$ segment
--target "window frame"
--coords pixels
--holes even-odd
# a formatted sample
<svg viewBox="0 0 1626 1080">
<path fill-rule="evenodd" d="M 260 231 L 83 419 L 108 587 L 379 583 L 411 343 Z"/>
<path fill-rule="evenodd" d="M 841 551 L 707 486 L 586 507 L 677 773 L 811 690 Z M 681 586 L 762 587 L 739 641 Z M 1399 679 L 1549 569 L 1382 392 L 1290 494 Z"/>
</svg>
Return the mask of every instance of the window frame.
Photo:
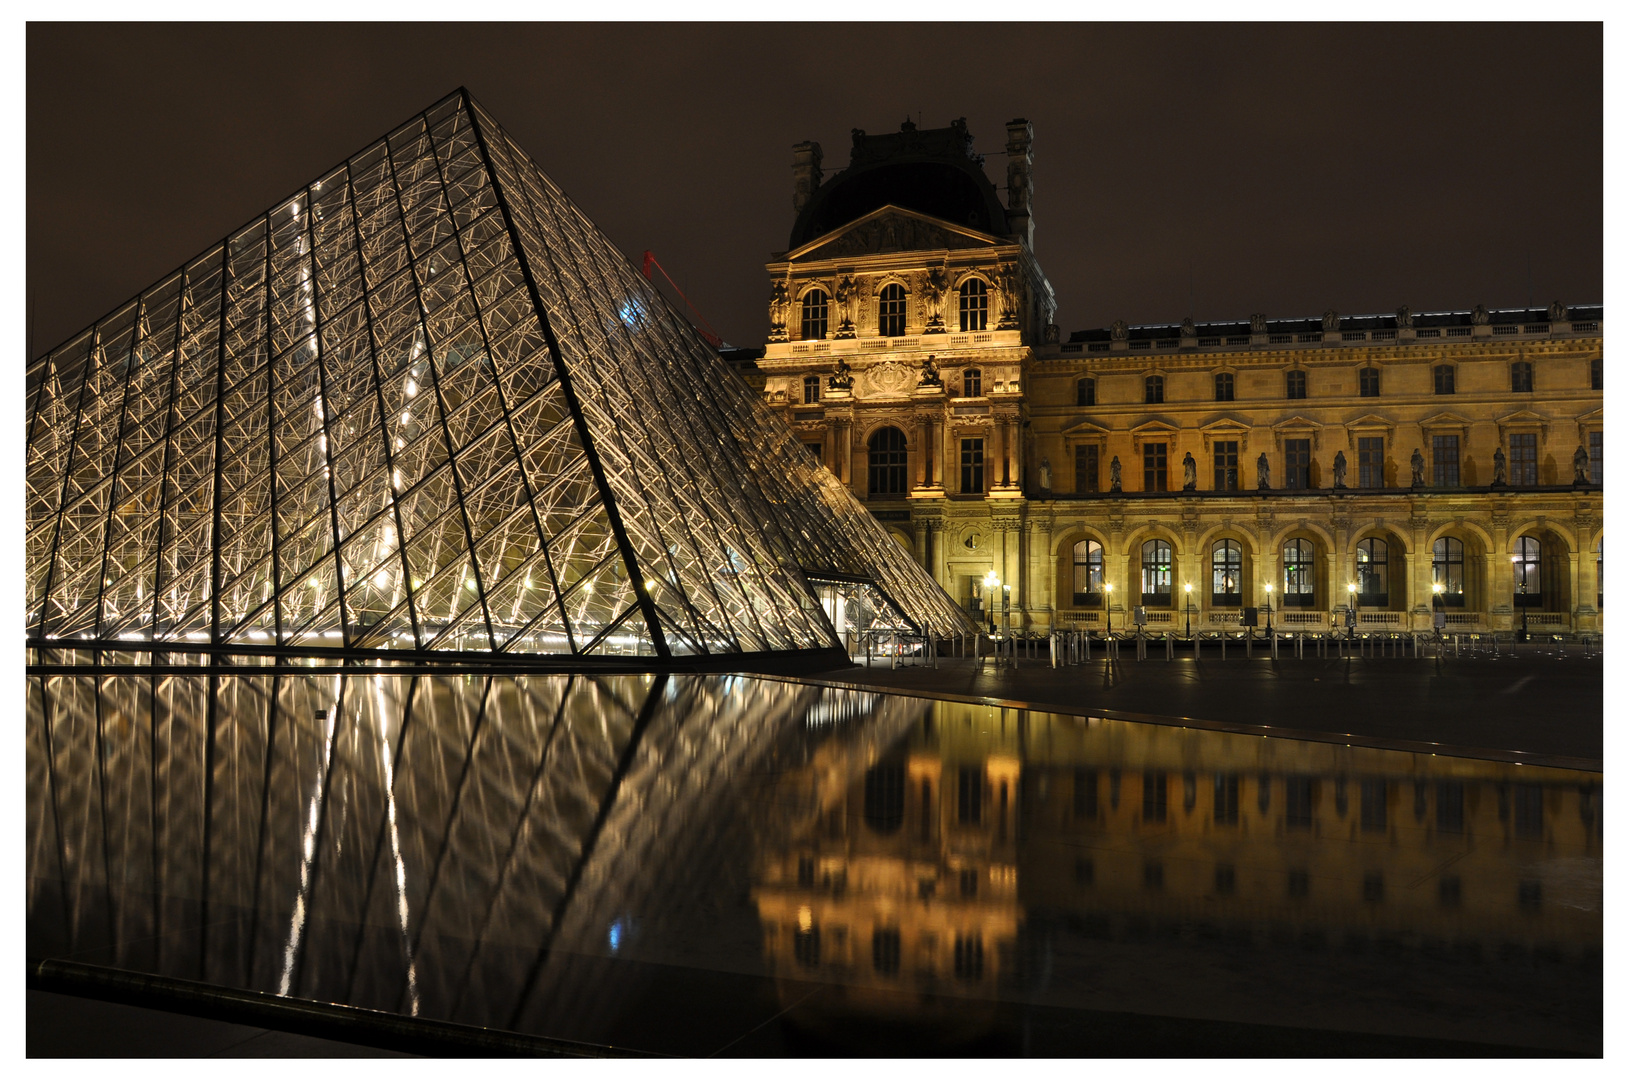
<svg viewBox="0 0 1626 1080">
<path fill-rule="evenodd" d="M 1081 377 L 1076 381 L 1077 407 L 1093 407 L 1096 403 L 1096 392 L 1095 379 L 1091 377 Z"/>
<path fill-rule="evenodd" d="M 883 287 L 878 296 L 878 334 L 883 337 L 898 337 L 907 336 L 908 297 L 904 287 L 895 281 Z"/>
<path fill-rule="evenodd" d="M 1358 396 L 1364 398 L 1375 398 L 1381 396 L 1381 370 L 1375 366 L 1369 365 L 1358 370 Z"/>
<path fill-rule="evenodd" d="M 962 377 L 962 397 L 971 398 L 983 396 L 982 391 L 982 373 L 980 368 L 970 367 L 964 370 Z"/>
<path fill-rule="evenodd" d="M 1386 457 L 1385 436 L 1356 436 L 1357 460 L 1357 486 L 1362 489 L 1383 489 L 1386 485 L 1385 471 L 1386 467 Z M 1374 475 L 1376 479 L 1376 484 L 1368 482 Z M 1362 445 L 1376 442 L 1376 446 Z M 1375 449 L 1375 458 L 1371 455 Z"/>
<path fill-rule="evenodd" d="M 980 437 L 962 436 L 960 440 L 960 493 L 965 494 L 983 494 L 986 490 L 985 479 L 985 453 L 984 440 Z"/>
<path fill-rule="evenodd" d="M 1533 364 L 1529 361 L 1512 361 L 1510 365 L 1510 393 L 1533 393 Z"/>
<path fill-rule="evenodd" d="M 1307 372 L 1299 367 L 1286 371 L 1286 399 L 1291 400 L 1301 400 L 1307 398 Z"/>
<path fill-rule="evenodd" d="M 1168 442 L 1147 442 L 1142 444 L 1143 470 L 1143 492 L 1168 491 Z"/>
<path fill-rule="evenodd" d="M 829 333 L 829 295 L 824 289 L 815 287 L 804 293 L 801 299 L 801 340 L 825 340 Z M 817 296 L 817 303 L 812 301 Z"/>
<path fill-rule="evenodd" d="M 1144 376 L 1144 404 L 1164 404 L 1164 376 L 1157 374 Z"/>
<path fill-rule="evenodd" d="M 1455 364 L 1443 363 L 1433 366 L 1433 374 L 1434 394 L 1442 396 L 1455 394 Z"/>
<path fill-rule="evenodd" d="M 1283 440 L 1283 464 L 1282 487 L 1287 490 L 1312 490 L 1310 471 L 1313 460 L 1313 440 L 1309 437 L 1302 438 L 1288 438 Z M 1301 460 L 1295 462 L 1294 455 L 1301 452 L 1303 456 Z"/>
<path fill-rule="evenodd" d="M 901 429 L 892 425 L 885 425 L 874 432 L 865 443 L 868 454 L 868 498 L 894 498 L 906 496 L 908 492 L 908 456 L 907 437 Z M 878 446 L 876 441 L 889 432 L 896 433 L 899 446 Z M 877 462 L 877 454 L 884 455 L 884 460 Z M 877 484 L 878 477 L 883 479 L 883 483 Z"/>
<path fill-rule="evenodd" d="M 1075 446 L 1074 451 L 1075 480 L 1074 487 L 1075 494 L 1092 494 L 1100 492 L 1100 467 L 1101 447 L 1094 443 L 1082 443 Z M 1085 467 L 1088 458 L 1088 468 Z"/>
<path fill-rule="evenodd" d="M 1140 550 L 1141 606 L 1172 607 L 1173 564 L 1172 545 L 1169 541 L 1154 537 L 1142 542 Z M 1148 560 L 1149 551 L 1152 557 Z"/>
<path fill-rule="evenodd" d="M 1388 542 L 1380 537 L 1367 537 L 1359 541 L 1355 547 L 1356 595 L 1360 603 L 1370 606 L 1387 607 L 1389 602 L 1389 571 Z M 1370 587 L 1375 580 L 1380 588 Z"/>
<path fill-rule="evenodd" d="M 1542 542 L 1536 537 L 1525 534 L 1516 538 L 1511 547 L 1511 560 L 1513 564 L 1514 586 L 1514 605 L 1523 608 L 1542 608 Z M 1534 589 L 1529 588 L 1533 582 Z"/>
<path fill-rule="evenodd" d="M 802 404 L 817 404 L 820 400 L 820 378 L 816 375 L 809 375 L 803 377 L 803 385 Z"/>
<path fill-rule="evenodd" d="M 1431 550 L 1432 584 L 1441 584 L 1442 590 L 1438 595 L 1444 607 L 1466 607 L 1465 548 L 1462 540 L 1456 537 L 1444 536 L 1434 540 Z M 1452 591 L 1453 583 L 1457 588 Z M 1445 572 L 1442 578 L 1442 566 Z"/>
<path fill-rule="evenodd" d="M 1240 542 L 1230 538 L 1222 538 L 1213 543 L 1210 550 L 1210 605 L 1217 607 L 1240 607 L 1242 603 L 1243 556 Z M 1235 592 L 1218 588 L 1229 578 L 1235 586 Z"/>
<path fill-rule="evenodd" d="M 1235 492 L 1240 490 L 1240 461 L 1239 442 L 1235 440 L 1214 440 L 1212 444 L 1212 455 L 1214 475 L 1214 491 Z"/>
<path fill-rule="evenodd" d="M 1214 401 L 1230 402 L 1235 400 L 1235 377 L 1233 372 L 1216 372 L 1214 376 Z"/>
<path fill-rule="evenodd" d="M 1073 606 L 1078 607 L 1101 607 L 1104 591 L 1104 547 L 1099 541 L 1086 537 L 1073 544 Z M 1080 591 L 1081 583 L 1085 588 Z"/>
<path fill-rule="evenodd" d="M 978 277 L 972 277 L 961 283 L 957 291 L 958 299 L 959 325 L 961 333 L 981 332 L 987 330 L 988 304 L 988 292 L 987 283 Z"/>
<path fill-rule="evenodd" d="M 1539 438 L 1535 432 L 1517 432 L 1508 432 L 1507 481 L 1510 486 L 1531 487 L 1539 484 Z"/>
<path fill-rule="evenodd" d="M 1456 488 L 1461 486 L 1461 440 L 1459 435 L 1454 433 L 1446 434 L 1430 434 L 1431 460 L 1431 486 L 1439 488 Z M 1449 450 L 1450 454 L 1449 459 L 1442 459 L 1441 450 Z"/>
<path fill-rule="evenodd" d="M 1285 607 L 1316 607 L 1316 556 L 1314 541 L 1303 537 L 1293 537 L 1283 542 L 1281 549 L 1283 583 L 1281 604 Z"/>
</svg>

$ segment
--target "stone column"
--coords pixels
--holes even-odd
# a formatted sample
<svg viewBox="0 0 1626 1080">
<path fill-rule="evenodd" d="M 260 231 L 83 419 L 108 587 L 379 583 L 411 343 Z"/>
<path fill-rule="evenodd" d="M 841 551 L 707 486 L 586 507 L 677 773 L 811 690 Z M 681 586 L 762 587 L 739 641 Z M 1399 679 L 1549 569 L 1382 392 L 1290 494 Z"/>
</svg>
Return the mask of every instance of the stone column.
<svg viewBox="0 0 1626 1080">
<path fill-rule="evenodd" d="M 911 489 L 916 489 L 926 486 L 927 482 L 925 469 L 928 456 L 926 441 L 926 423 L 921 417 L 917 416 L 911 419 L 909 430 L 909 461 L 911 481 Z"/>
<path fill-rule="evenodd" d="M 1593 631 L 1597 629 L 1596 597 L 1597 593 L 1597 561 L 1594 549 L 1596 538 L 1590 513 L 1583 512 L 1576 515 L 1575 528 L 1578 546 L 1578 571 L 1575 578 L 1575 591 L 1573 595 L 1574 623 L 1573 629 L 1577 631 Z"/>
<path fill-rule="evenodd" d="M 999 463 L 1003 456 L 1004 425 L 1001 419 L 992 416 L 989 427 L 989 437 L 984 456 L 985 472 L 985 491 L 990 491 L 1001 484 L 1001 472 Z"/>
<path fill-rule="evenodd" d="M 1053 518 L 1048 512 L 1029 520 L 1030 535 L 1029 542 L 1028 580 L 1030 584 L 1028 608 L 1036 617 L 1034 621 L 1043 624 L 1046 630 L 1053 626 L 1056 606 L 1054 576 L 1055 562 L 1051 550 L 1052 544 Z"/>
<path fill-rule="evenodd" d="M 958 475 L 956 471 L 958 463 L 958 451 L 951 424 L 945 420 L 940 423 L 939 439 L 941 448 L 942 485 L 946 492 L 958 491 Z"/>
<path fill-rule="evenodd" d="M 946 533 L 942 519 L 932 519 L 928 521 L 930 531 L 931 545 L 931 569 L 933 577 L 952 596 L 946 572 L 946 554 L 945 549 Z"/>
</svg>

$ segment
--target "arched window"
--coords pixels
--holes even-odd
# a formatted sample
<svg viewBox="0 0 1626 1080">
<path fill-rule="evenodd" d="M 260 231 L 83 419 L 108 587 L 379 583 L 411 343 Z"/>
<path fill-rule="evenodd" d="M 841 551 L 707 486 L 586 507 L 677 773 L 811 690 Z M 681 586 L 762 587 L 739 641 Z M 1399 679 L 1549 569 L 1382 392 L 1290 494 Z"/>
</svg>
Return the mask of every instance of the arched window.
<svg viewBox="0 0 1626 1080">
<path fill-rule="evenodd" d="M 1461 540 L 1450 537 L 1443 537 L 1435 541 L 1433 548 L 1433 584 L 1439 587 L 1439 594 L 1445 606 L 1458 607 L 1465 606 L 1464 574 L 1464 549 Z"/>
<path fill-rule="evenodd" d="M 804 376 L 803 383 L 803 402 L 809 404 L 817 403 L 820 399 L 820 381 L 817 375 Z"/>
<path fill-rule="evenodd" d="M 1386 606 L 1388 602 L 1388 570 L 1387 545 L 1385 541 L 1377 538 L 1369 538 L 1358 542 L 1356 549 L 1357 592 L 1360 603 L 1377 606 Z"/>
<path fill-rule="evenodd" d="M 901 495 L 906 493 L 907 453 L 905 437 L 901 431 L 894 427 L 883 427 L 872 435 L 868 442 L 869 458 L 869 496 Z"/>
<path fill-rule="evenodd" d="M 1541 607 L 1541 544 L 1535 537 L 1521 536 L 1514 542 L 1512 553 L 1515 595 L 1515 602 L 1518 606 Z"/>
<path fill-rule="evenodd" d="M 1077 606 L 1100 607 L 1104 577 L 1102 545 L 1097 541 L 1086 539 L 1076 543 L 1073 548 L 1073 603 Z"/>
<path fill-rule="evenodd" d="M 988 298 L 986 283 L 977 278 L 970 278 L 959 287 L 959 323 L 961 332 L 983 331 L 987 328 Z"/>
<path fill-rule="evenodd" d="M 1285 543 L 1282 550 L 1284 577 L 1283 606 L 1310 607 L 1315 606 L 1315 572 L 1313 543 L 1306 539 L 1292 539 Z"/>
<path fill-rule="evenodd" d="M 1161 404 L 1164 399 L 1164 380 L 1162 375 L 1153 375 L 1145 377 L 1145 404 Z"/>
<path fill-rule="evenodd" d="M 1449 364 L 1443 364 L 1433 367 L 1434 394 L 1439 395 L 1454 395 L 1454 366 Z"/>
<path fill-rule="evenodd" d="M 982 395 L 981 378 L 980 368 L 967 368 L 964 373 L 963 396 L 968 398 L 973 397 L 978 397 Z"/>
<path fill-rule="evenodd" d="M 804 295 L 801 302 L 802 306 L 801 339 L 806 340 L 823 340 L 828 334 L 829 307 L 828 296 L 822 289 L 813 289 Z"/>
<path fill-rule="evenodd" d="M 1077 406 L 1083 406 L 1095 406 L 1095 380 L 1091 378 L 1080 378 L 1077 382 Z"/>
<path fill-rule="evenodd" d="M 1241 606 L 1242 552 L 1239 544 L 1233 540 L 1220 540 L 1212 546 L 1212 589 L 1211 604 L 1218 606 Z"/>
<path fill-rule="evenodd" d="M 1141 546 L 1141 604 L 1149 606 L 1169 606 L 1171 602 L 1172 580 L 1172 547 L 1168 542 L 1161 540 L 1148 540 Z"/>
<path fill-rule="evenodd" d="M 883 336 L 903 336 L 906 331 L 906 297 L 903 287 L 893 282 L 881 290 L 879 308 L 879 333 Z"/>
</svg>

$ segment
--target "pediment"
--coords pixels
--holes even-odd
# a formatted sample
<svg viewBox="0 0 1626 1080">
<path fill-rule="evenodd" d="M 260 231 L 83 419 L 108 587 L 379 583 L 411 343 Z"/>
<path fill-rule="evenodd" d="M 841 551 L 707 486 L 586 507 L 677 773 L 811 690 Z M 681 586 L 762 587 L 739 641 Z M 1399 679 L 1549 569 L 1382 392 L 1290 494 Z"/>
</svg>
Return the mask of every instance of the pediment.
<svg viewBox="0 0 1626 1080">
<path fill-rule="evenodd" d="M 1546 425 L 1549 421 L 1548 417 L 1528 409 L 1515 410 L 1497 418 L 1496 422 L 1502 426 L 1523 424 L 1540 425 Z"/>
<path fill-rule="evenodd" d="M 1072 423 L 1062 428 L 1061 433 L 1064 438 L 1097 437 L 1104 437 L 1110 434 L 1110 429 L 1105 426 L 1085 418 L 1079 418 Z"/>
<path fill-rule="evenodd" d="M 1359 417 L 1346 421 L 1343 426 L 1348 430 L 1375 429 L 1391 429 L 1394 425 L 1390 419 L 1373 413 L 1368 413 Z"/>
<path fill-rule="evenodd" d="M 788 261 L 810 261 L 899 251 L 990 248 L 1002 243 L 996 237 L 889 204 L 871 212 L 833 232 L 820 237 L 787 254 Z"/>
<path fill-rule="evenodd" d="M 1277 432 L 1296 430 L 1308 430 L 1319 431 L 1324 426 L 1319 422 L 1315 421 L 1298 414 L 1279 421 L 1272 426 L 1273 430 Z"/>
<path fill-rule="evenodd" d="M 1161 418 L 1154 417 L 1130 429 L 1132 434 L 1139 437 L 1166 434 L 1177 434 L 1180 429 L 1174 424 Z"/>
<path fill-rule="evenodd" d="M 1232 416 L 1222 415 L 1198 426 L 1199 430 L 1209 436 L 1234 433 L 1246 433 L 1252 430 L 1252 425 L 1247 424 Z"/>
<path fill-rule="evenodd" d="M 1474 422 L 1468 418 L 1450 411 L 1442 411 L 1419 421 L 1419 425 L 1422 429 L 1451 427 L 1462 428 L 1468 428 Z"/>
</svg>

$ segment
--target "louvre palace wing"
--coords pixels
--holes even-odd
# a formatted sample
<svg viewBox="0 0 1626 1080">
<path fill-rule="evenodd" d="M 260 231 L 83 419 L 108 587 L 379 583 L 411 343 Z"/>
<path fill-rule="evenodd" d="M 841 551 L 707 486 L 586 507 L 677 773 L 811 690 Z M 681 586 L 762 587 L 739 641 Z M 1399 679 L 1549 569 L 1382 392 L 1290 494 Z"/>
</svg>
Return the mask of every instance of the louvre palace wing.
<svg viewBox="0 0 1626 1080">
<path fill-rule="evenodd" d="M 31 365 L 27 377 L 27 634 L 34 643 L 54 640 L 576 655 L 700 655 L 832 647 L 839 642 L 808 580 L 862 581 L 914 627 L 946 635 L 971 629 L 953 603 L 832 476 L 811 462 L 786 428 L 492 119 L 460 90 L 318 179 Z"/>
</svg>

